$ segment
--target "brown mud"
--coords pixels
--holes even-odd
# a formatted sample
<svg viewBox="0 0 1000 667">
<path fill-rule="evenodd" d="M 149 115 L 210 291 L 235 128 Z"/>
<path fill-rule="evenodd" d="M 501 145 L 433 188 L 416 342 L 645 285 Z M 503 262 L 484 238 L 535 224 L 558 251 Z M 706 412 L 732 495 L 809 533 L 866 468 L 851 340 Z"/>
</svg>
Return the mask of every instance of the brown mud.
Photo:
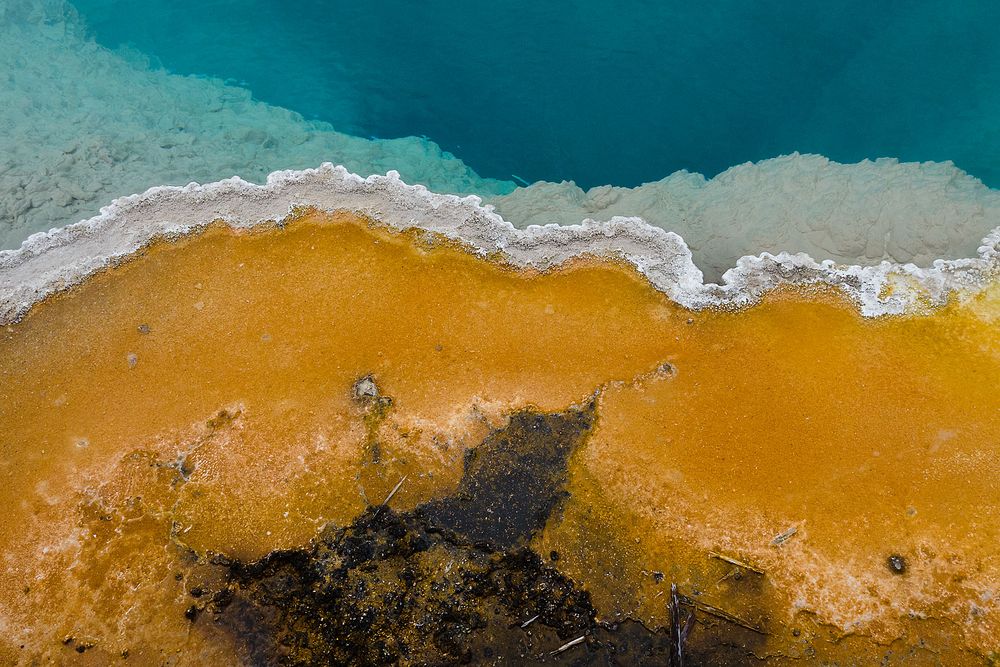
<svg viewBox="0 0 1000 667">
<path fill-rule="evenodd" d="M 420 505 L 409 512 L 396 512 L 385 504 L 371 506 L 348 527 L 329 526 L 306 547 L 273 552 L 251 564 L 219 557 L 209 559 L 210 566 L 222 566 L 224 586 L 214 591 L 197 588 L 195 601 L 185 614 L 191 621 L 214 623 L 231 633 L 243 661 L 253 665 L 372 665 L 521 664 L 552 663 L 576 665 L 736 665 L 755 661 L 746 645 L 745 628 L 705 615 L 711 644 L 690 642 L 691 632 L 700 615 L 695 604 L 675 592 L 665 600 L 673 620 L 671 628 L 651 630 L 633 620 L 611 623 L 600 620 L 588 593 L 558 571 L 559 553 L 552 552 L 544 559 L 525 545 L 545 524 L 553 508 L 565 495 L 568 455 L 590 434 L 595 408 L 593 402 L 582 409 L 550 414 L 524 410 L 466 454 L 463 478 L 455 494 Z"/>
</svg>

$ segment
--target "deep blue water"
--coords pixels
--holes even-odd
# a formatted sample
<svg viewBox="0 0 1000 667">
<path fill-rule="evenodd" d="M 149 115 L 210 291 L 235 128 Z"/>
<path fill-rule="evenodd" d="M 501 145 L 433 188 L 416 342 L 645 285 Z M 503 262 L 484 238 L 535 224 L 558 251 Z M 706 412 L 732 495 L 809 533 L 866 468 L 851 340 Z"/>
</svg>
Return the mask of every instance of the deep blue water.
<svg viewBox="0 0 1000 667">
<path fill-rule="evenodd" d="M 215 0 L 73 0 L 100 43 L 113 48 L 126 44 L 145 52 L 173 72 L 213 76 L 242 82 L 259 99 L 332 123 L 338 130 L 366 137 L 428 136 L 488 177 L 554 180 L 573 179 L 585 186 L 607 183 L 632 186 L 685 168 L 712 175 L 734 164 L 795 151 L 820 153 L 842 162 L 889 155 L 905 160 L 949 160 L 995 187 L 1000 182 L 1000 1 L 886 0 L 790 1 L 758 0 L 587 2 L 466 1 Z"/>
</svg>

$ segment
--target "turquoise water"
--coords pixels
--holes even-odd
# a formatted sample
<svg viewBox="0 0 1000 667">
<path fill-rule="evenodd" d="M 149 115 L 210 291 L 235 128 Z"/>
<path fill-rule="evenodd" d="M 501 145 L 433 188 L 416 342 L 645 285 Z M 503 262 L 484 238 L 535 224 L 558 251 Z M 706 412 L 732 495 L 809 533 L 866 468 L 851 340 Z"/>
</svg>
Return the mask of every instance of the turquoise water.
<svg viewBox="0 0 1000 667">
<path fill-rule="evenodd" d="M 90 218 L 112 200 L 157 186 L 217 181 L 235 175 L 260 184 L 275 170 L 312 168 L 329 161 L 364 176 L 398 170 L 403 180 L 441 193 L 476 194 L 516 227 L 633 215 L 684 237 L 708 279 L 717 281 L 742 255 L 788 250 L 844 263 L 917 262 L 973 256 L 981 238 L 1000 225 L 1000 192 L 982 185 L 1000 186 L 1000 2 L 910 2 L 751 2 L 513 3 L 472 3 L 216 0 L 0 0 L 0 249 L 18 247 L 30 234 Z"/>
<path fill-rule="evenodd" d="M 172 72 L 220 77 L 247 87 L 256 98 L 329 123 L 339 131 L 364 137 L 426 136 L 463 160 L 482 176 L 526 181 L 574 179 L 584 187 L 607 183 L 632 186 L 684 168 L 712 175 L 734 164 L 796 151 L 820 153 L 843 163 L 889 155 L 908 161 L 949 160 L 993 186 L 1000 185 L 1000 3 L 921 0 L 816 2 L 723 0 L 712 2 L 465 2 L 383 0 L 379 2 L 224 0 L 74 0 L 95 40 L 109 48 L 134 47 Z"/>
</svg>

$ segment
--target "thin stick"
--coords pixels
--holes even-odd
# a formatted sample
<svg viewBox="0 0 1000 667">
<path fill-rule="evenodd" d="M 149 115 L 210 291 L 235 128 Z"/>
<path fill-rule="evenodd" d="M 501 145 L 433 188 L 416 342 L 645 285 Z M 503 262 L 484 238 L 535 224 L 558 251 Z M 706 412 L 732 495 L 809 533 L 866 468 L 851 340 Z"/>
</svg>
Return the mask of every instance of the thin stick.
<svg viewBox="0 0 1000 667">
<path fill-rule="evenodd" d="M 532 623 L 539 618 L 540 615 L 535 615 L 520 625 L 522 629 L 527 627 Z"/>
<path fill-rule="evenodd" d="M 736 559 L 713 551 L 709 551 L 709 556 L 710 556 L 731 564 L 756 573 L 761 575 L 765 575 L 765 571 L 759 568 L 742 561 Z"/>
<path fill-rule="evenodd" d="M 772 541 L 772 545 L 779 546 L 792 537 L 796 534 L 798 530 L 797 526 L 793 526 L 785 531 L 774 537 Z"/>
<path fill-rule="evenodd" d="M 554 651 L 551 652 L 550 655 L 556 655 L 561 653 L 575 646 L 584 642 L 586 637 L 585 636 L 581 636 L 563 645 Z"/>
<path fill-rule="evenodd" d="M 694 608 L 744 628 L 761 635 L 768 635 L 765 631 L 719 608 L 704 603 L 687 600 Z"/>
<path fill-rule="evenodd" d="M 407 475 L 404 475 L 391 491 L 385 499 L 382 504 L 384 507 L 390 501 L 399 490 L 408 477 Z"/>
<path fill-rule="evenodd" d="M 680 601 L 678 589 L 675 583 L 671 583 L 671 596 L 668 605 L 671 627 L 671 650 L 670 663 L 671 667 L 683 667 L 683 640 L 681 636 Z"/>
</svg>

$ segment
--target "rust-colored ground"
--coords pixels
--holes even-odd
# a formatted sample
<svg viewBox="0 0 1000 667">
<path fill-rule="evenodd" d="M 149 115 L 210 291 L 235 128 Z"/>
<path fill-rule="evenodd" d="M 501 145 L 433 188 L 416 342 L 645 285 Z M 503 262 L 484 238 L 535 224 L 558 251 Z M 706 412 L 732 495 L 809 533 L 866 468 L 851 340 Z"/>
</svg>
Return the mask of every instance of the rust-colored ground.
<svg viewBox="0 0 1000 667">
<path fill-rule="evenodd" d="M 105 664 L 126 652 L 129 664 L 226 664 L 234 661 L 231 637 L 188 618 L 191 561 L 212 552 L 246 560 L 308 541 L 326 523 L 346 524 L 408 477 L 390 504 L 401 510 L 456 490 L 465 452 L 516 409 L 562 410 L 598 394 L 595 431 L 570 460 L 568 498 L 534 542 L 540 553 L 559 552 L 558 568 L 588 590 L 604 617 L 633 616 L 652 626 L 666 623 L 670 581 L 697 605 L 692 641 L 720 626 L 758 655 L 824 658 L 863 664 L 889 656 L 917 662 L 984 663 L 1000 649 L 1000 346 L 997 286 L 927 315 L 864 320 L 841 296 L 819 289 L 787 289 L 742 312 L 690 312 L 672 303 L 631 269 L 607 260 L 584 259 L 547 273 L 510 269 L 422 235 L 399 235 L 352 216 L 308 214 L 280 229 L 237 232 L 218 226 L 190 239 L 155 245 L 132 260 L 37 306 L 21 323 L 0 330 L 0 485 L 0 654 L 30 665 L 33 659 Z M 393 405 L 375 415 L 351 398 L 354 382 L 370 373 Z"/>
</svg>

